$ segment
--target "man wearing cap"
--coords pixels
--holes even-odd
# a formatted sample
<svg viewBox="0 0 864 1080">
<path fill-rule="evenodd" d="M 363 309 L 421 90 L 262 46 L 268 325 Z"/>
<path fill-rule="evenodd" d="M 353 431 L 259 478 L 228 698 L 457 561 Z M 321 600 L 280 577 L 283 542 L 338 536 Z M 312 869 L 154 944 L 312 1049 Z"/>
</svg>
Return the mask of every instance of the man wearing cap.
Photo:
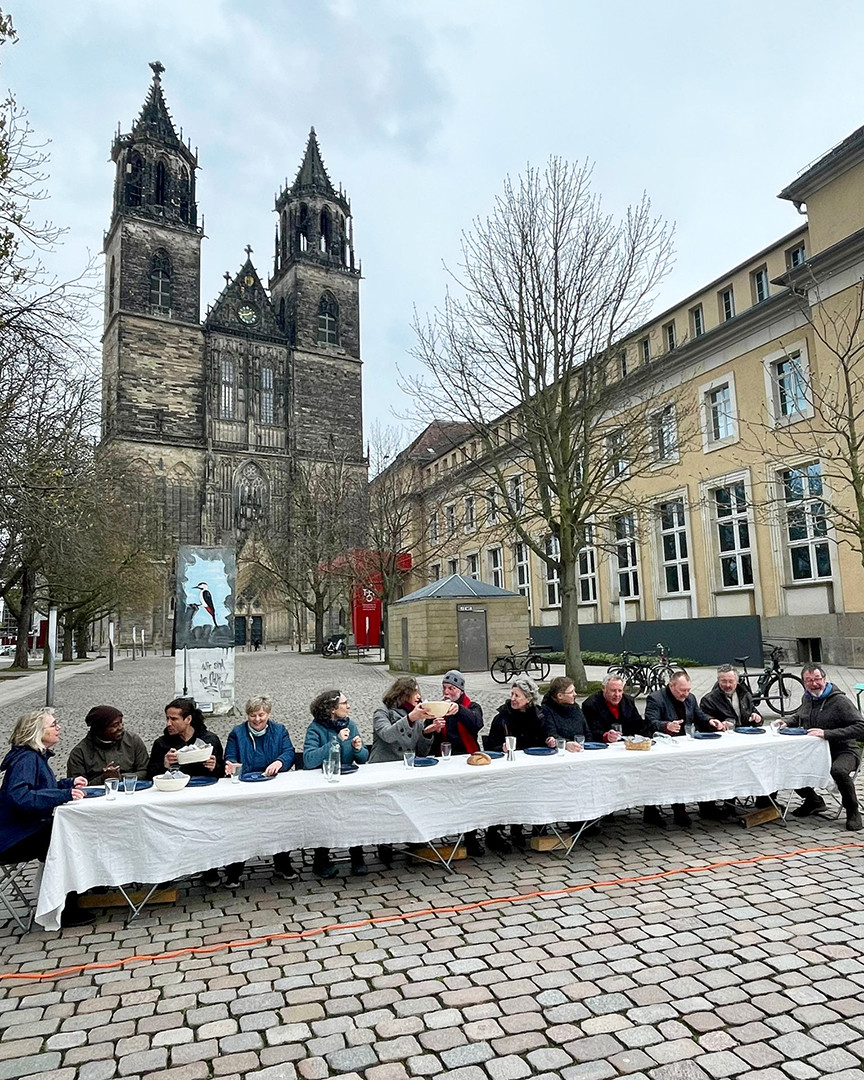
<svg viewBox="0 0 864 1080">
<path fill-rule="evenodd" d="M 478 735 L 483 725 L 483 713 L 480 704 L 472 701 L 465 692 L 465 678 L 459 670 L 451 669 L 442 677 L 442 697 L 452 703 L 445 718 L 436 719 L 424 729 L 427 734 L 434 730 L 431 754 L 441 756 L 441 743 L 450 743 L 452 755 L 467 755 L 479 750 Z M 475 829 L 464 834 L 467 853 L 473 857 L 481 857 L 485 852 Z"/>
<path fill-rule="evenodd" d="M 70 751 L 67 763 L 67 776 L 72 777 L 84 775 L 89 783 L 103 783 L 106 777 L 136 776 L 139 780 L 146 777 L 149 760 L 149 752 L 141 737 L 124 729 L 122 713 L 113 706 L 104 705 L 91 708 L 84 720 L 89 729 L 88 734 Z"/>
</svg>

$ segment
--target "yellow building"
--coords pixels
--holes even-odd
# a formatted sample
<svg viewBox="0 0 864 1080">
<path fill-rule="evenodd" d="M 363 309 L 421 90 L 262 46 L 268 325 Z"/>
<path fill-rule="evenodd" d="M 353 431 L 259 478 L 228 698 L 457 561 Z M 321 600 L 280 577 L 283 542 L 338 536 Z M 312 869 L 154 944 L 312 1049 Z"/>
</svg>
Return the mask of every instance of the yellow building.
<svg viewBox="0 0 864 1080">
<path fill-rule="evenodd" d="M 596 543 L 581 552 L 579 564 L 582 645 L 597 647 L 614 640 L 622 614 L 666 642 L 679 654 L 695 656 L 687 647 L 687 624 L 707 641 L 734 638 L 737 617 L 759 616 L 763 637 L 786 645 L 792 655 L 851 665 L 864 664 L 864 577 L 859 542 L 841 527 L 845 513 L 857 518 L 841 434 L 846 403 L 853 410 L 859 387 L 864 406 L 864 360 L 855 351 L 864 267 L 864 127 L 822 157 L 779 194 L 803 215 L 798 227 L 653 319 L 621 344 L 616 361 L 627 423 L 649 424 L 654 434 L 652 466 L 629 478 L 626 448 L 612 465 L 633 494 L 634 512 L 595 523 Z M 423 453 L 411 455 L 417 528 L 413 543 L 415 575 L 408 588 L 456 572 L 525 594 L 535 635 L 554 643 L 560 614 L 558 579 L 504 523 L 494 485 L 484 486 L 476 466 L 480 449 L 461 423 L 437 423 L 435 439 L 416 440 Z M 531 479 L 514 456 L 509 492 L 514 500 L 530 499 Z M 509 417 L 501 417 L 502 438 L 514 435 Z M 538 517 L 533 535 L 544 544 L 544 524 Z"/>
</svg>

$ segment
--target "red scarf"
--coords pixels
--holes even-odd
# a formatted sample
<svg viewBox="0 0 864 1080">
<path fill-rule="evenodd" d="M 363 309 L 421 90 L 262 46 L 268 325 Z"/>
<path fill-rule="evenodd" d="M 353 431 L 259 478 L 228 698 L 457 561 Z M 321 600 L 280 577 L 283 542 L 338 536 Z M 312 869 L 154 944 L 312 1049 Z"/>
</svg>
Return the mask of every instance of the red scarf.
<svg viewBox="0 0 864 1080">
<path fill-rule="evenodd" d="M 472 754 L 478 751 L 479 745 L 473 733 L 468 730 L 463 723 L 457 719 L 457 727 L 459 734 L 468 754 Z M 472 703 L 467 694 L 463 693 L 457 704 L 469 708 Z"/>
</svg>

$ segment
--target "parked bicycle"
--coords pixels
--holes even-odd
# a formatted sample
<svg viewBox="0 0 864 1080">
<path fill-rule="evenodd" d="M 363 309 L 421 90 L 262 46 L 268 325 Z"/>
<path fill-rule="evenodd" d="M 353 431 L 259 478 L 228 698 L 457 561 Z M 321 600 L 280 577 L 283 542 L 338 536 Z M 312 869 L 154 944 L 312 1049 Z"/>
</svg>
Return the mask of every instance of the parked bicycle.
<svg viewBox="0 0 864 1080">
<path fill-rule="evenodd" d="M 785 659 L 785 649 L 763 641 L 763 649 L 769 650 L 769 658 L 761 672 L 747 671 L 748 656 L 734 658 L 735 664 L 741 667 L 739 678 L 751 693 L 756 706 L 764 702 L 773 713 L 783 716 L 794 711 L 800 702 L 804 689 L 804 684 L 800 677 L 784 669 L 780 662 Z"/>
<path fill-rule="evenodd" d="M 346 636 L 343 634 L 334 634 L 329 637 L 322 648 L 322 655 L 326 657 L 344 656 L 347 651 Z"/>
<path fill-rule="evenodd" d="M 551 664 L 537 651 L 533 641 L 529 639 L 529 648 L 523 652 L 515 653 L 511 644 L 506 646 L 509 653 L 497 656 L 490 667 L 490 673 L 496 682 L 505 683 L 517 675 L 525 673 L 537 681 L 543 682 L 549 675 L 551 670 Z"/>
<path fill-rule="evenodd" d="M 665 647 L 661 642 L 655 646 L 656 654 L 622 652 L 620 660 L 608 668 L 607 674 L 618 676 L 624 680 L 626 693 L 632 696 L 646 694 L 666 686 L 672 673 L 675 669 L 670 661 Z"/>
</svg>

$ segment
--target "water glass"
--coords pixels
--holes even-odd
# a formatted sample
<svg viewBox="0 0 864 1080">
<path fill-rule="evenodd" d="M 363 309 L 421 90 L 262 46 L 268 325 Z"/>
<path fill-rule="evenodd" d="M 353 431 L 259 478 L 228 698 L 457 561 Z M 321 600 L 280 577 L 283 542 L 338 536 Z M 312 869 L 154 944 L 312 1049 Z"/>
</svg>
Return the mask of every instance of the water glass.
<svg viewBox="0 0 864 1080">
<path fill-rule="evenodd" d="M 512 736 L 505 736 L 505 742 L 507 761 L 514 761 L 515 759 L 516 746 L 517 742 L 516 737 Z"/>
<path fill-rule="evenodd" d="M 106 778 L 105 783 L 106 799 L 110 801 L 116 799 L 119 784 L 119 780 L 115 777 Z"/>
<path fill-rule="evenodd" d="M 242 775 L 242 763 L 238 762 L 232 762 L 232 770 L 230 778 L 232 783 L 239 783 Z"/>
<path fill-rule="evenodd" d="M 611 729 L 617 733 L 620 738 L 623 733 L 623 728 L 621 722 L 616 722 L 611 725 Z"/>
<path fill-rule="evenodd" d="M 565 750 L 566 743 L 566 739 L 562 737 L 557 737 L 556 740 L 557 753 L 563 755 Z"/>
<path fill-rule="evenodd" d="M 452 751 L 452 744 L 448 742 L 442 742 L 440 747 L 441 757 L 444 761 L 448 761 L 450 759 Z"/>
<path fill-rule="evenodd" d="M 415 753 L 410 751 L 406 751 L 403 755 L 404 764 L 406 768 L 413 769 L 415 762 Z"/>
<path fill-rule="evenodd" d="M 691 739 L 694 738 L 695 730 L 695 725 L 692 723 L 685 723 L 685 733 L 687 737 Z"/>
<path fill-rule="evenodd" d="M 137 775 L 133 774 L 131 775 L 123 775 L 123 788 L 125 793 L 134 793 L 136 789 L 138 780 L 137 779 Z"/>
<path fill-rule="evenodd" d="M 575 737 L 575 741 L 581 746 L 579 747 L 584 747 L 586 741 L 586 737 L 580 734 Z"/>
</svg>

